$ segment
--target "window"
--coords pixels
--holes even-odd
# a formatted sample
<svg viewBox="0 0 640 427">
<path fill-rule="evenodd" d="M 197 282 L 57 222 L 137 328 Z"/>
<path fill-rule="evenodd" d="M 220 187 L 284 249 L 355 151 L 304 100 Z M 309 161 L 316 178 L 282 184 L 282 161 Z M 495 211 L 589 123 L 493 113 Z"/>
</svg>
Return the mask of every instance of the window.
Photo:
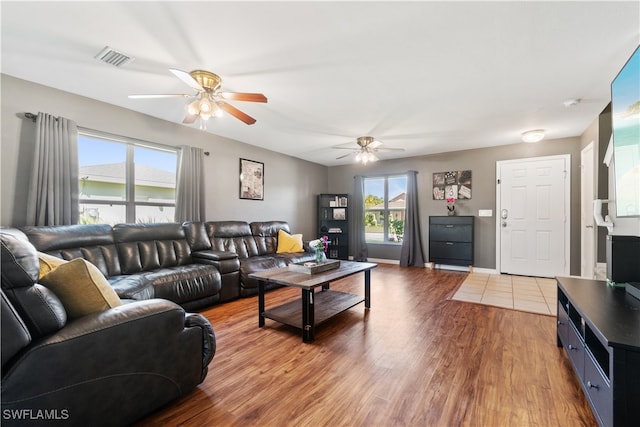
<svg viewBox="0 0 640 427">
<path fill-rule="evenodd" d="M 177 149 L 165 148 L 141 141 L 81 130 L 78 137 L 80 223 L 104 223 L 109 224 L 143 222 L 174 222 L 177 161 Z"/>
<path fill-rule="evenodd" d="M 401 243 L 403 237 L 405 214 L 407 179 L 406 175 L 387 176 L 364 178 L 365 232 L 367 243 Z"/>
</svg>

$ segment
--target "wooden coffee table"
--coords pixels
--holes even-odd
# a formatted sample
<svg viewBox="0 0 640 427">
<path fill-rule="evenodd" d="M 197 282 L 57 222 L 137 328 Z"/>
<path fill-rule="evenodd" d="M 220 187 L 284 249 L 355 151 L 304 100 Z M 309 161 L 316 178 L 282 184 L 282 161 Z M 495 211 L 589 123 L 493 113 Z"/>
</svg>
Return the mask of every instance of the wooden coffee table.
<svg viewBox="0 0 640 427">
<path fill-rule="evenodd" d="M 258 279 L 259 295 L 258 301 L 259 327 L 264 327 L 267 318 L 301 329 L 303 342 L 312 342 L 315 337 L 315 327 L 332 317 L 364 301 L 366 309 L 370 308 L 370 288 L 371 270 L 378 265 L 374 263 L 362 262 L 340 261 L 340 268 L 313 274 L 309 274 L 291 271 L 287 268 L 274 269 L 251 274 L 248 277 Z M 292 301 L 265 311 L 265 285 L 268 283 L 300 288 L 302 292 L 301 299 Z M 364 296 L 332 290 L 330 288 L 330 282 L 356 274 L 364 271 Z M 315 292 L 320 286 L 322 291 Z"/>
</svg>

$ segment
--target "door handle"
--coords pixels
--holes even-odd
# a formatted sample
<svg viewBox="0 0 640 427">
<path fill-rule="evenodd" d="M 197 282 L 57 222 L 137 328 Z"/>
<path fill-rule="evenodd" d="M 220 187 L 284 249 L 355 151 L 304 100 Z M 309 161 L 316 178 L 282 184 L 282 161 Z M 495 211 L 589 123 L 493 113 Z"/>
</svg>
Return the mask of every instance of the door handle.
<svg viewBox="0 0 640 427">
<path fill-rule="evenodd" d="M 502 209 L 501 212 L 501 218 L 503 219 L 507 219 L 508 217 L 508 210 L 506 209 Z"/>
<path fill-rule="evenodd" d="M 506 221 L 502 221 L 501 224 L 503 228 L 506 227 L 507 227 L 507 223 Z"/>
<path fill-rule="evenodd" d="M 594 228 L 593 225 L 587 225 L 584 227 L 588 228 L 592 228 L 590 229 Z"/>
</svg>

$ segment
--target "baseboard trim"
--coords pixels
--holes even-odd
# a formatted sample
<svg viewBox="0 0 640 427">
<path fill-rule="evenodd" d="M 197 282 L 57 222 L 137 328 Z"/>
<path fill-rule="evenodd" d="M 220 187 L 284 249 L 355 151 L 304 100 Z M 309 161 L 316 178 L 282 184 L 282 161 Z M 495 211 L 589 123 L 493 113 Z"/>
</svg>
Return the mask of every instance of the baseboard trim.
<svg viewBox="0 0 640 427">
<path fill-rule="evenodd" d="M 495 269 L 480 268 L 472 266 L 467 267 L 461 266 L 455 266 L 442 264 L 438 264 L 427 262 L 424 266 L 425 268 L 436 269 L 436 268 L 440 269 L 473 273 L 494 274 L 498 274 Z M 376 258 L 368 258 L 368 262 L 372 262 L 384 264 L 388 264 L 399 265 L 399 260 L 384 259 Z"/>
</svg>

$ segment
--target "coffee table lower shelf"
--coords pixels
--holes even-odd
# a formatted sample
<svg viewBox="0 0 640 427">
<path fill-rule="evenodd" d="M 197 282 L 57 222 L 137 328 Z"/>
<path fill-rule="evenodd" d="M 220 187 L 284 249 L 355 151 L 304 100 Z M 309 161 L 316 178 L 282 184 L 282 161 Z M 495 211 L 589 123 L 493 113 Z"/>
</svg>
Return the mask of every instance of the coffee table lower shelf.
<svg viewBox="0 0 640 427">
<path fill-rule="evenodd" d="M 324 290 L 322 291 L 313 293 L 314 319 L 313 326 L 319 325 L 330 318 L 360 303 L 365 301 L 364 296 L 332 290 Z M 263 313 L 263 317 L 267 318 L 301 329 L 303 328 L 303 305 L 301 299 L 298 299 L 267 310 Z"/>
</svg>

